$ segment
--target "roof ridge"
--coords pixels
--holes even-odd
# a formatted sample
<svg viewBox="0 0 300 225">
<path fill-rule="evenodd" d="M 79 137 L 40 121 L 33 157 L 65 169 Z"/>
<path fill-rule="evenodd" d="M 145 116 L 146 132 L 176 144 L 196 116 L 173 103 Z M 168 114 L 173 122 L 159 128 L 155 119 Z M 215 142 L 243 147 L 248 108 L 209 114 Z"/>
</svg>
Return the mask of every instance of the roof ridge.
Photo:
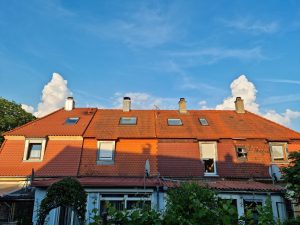
<svg viewBox="0 0 300 225">
<path fill-rule="evenodd" d="M 22 128 L 32 124 L 36 122 L 46 118 L 53 114 L 54 114 L 63 109 L 64 108 L 60 108 L 56 110 L 51 113 L 48 114 L 40 118 L 38 118 L 34 120 L 24 124 L 13 129 L 5 132 L 6 133 L 1 134 L 4 135 L 2 136 L 9 135 L 9 133 L 11 133 Z M 20 134 L 19 136 L 21 136 Z"/>
<path fill-rule="evenodd" d="M 299 135 L 300 135 L 300 133 L 296 131 L 294 131 L 294 130 L 283 125 L 269 119 L 268 119 L 261 115 L 259 115 L 255 113 L 249 111 L 245 111 L 247 112 L 266 121 L 270 123 L 272 123 L 272 124 L 277 126 L 288 130 Z"/>
</svg>

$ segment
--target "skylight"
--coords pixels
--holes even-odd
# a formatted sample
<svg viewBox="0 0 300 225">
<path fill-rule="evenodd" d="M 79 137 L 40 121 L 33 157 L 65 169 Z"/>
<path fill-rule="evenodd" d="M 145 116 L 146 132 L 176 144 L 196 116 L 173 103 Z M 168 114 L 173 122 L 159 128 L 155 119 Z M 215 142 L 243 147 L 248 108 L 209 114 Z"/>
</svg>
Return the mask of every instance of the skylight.
<svg viewBox="0 0 300 225">
<path fill-rule="evenodd" d="M 122 125 L 136 125 L 137 123 L 137 117 L 121 117 L 120 120 L 119 124 L 120 123 Z"/>
<path fill-rule="evenodd" d="M 73 125 L 77 123 L 79 119 L 78 117 L 71 117 L 66 119 L 65 123 L 69 125 Z"/>
<path fill-rule="evenodd" d="M 169 118 L 168 121 L 168 125 L 174 126 L 178 126 L 182 125 L 182 123 L 181 119 L 173 119 Z"/>
<path fill-rule="evenodd" d="M 204 118 L 199 118 L 199 120 L 200 124 L 204 126 L 208 126 L 209 125 L 206 119 Z"/>
</svg>

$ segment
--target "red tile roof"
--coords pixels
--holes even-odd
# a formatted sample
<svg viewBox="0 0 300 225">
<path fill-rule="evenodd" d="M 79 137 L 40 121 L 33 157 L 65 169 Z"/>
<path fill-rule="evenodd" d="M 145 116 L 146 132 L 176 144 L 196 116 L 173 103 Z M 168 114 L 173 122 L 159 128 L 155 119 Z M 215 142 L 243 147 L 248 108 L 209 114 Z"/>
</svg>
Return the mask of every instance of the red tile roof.
<svg viewBox="0 0 300 225">
<path fill-rule="evenodd" d="M 129 112 L 124 112 L 121 110 L 112 110 L 98 109 L 96 114 L 90 125 L 84 135 L 84 137 L 95 137 L 98 139 L 106 139 L 129 138 L 152 138 L 156 137 L 155 132 L 155 119 L 154 114 L 152 110 L 133 110 Z M 119 122 L 121 117 L 137 117 L 137 125 L 120 125 Z"/>
<path fill-rule="evenodd" d="M 163 187 L 163 186 L 171 188 L 180 186 L 180 183 L 187 181 L 168 180 L 159 178 L 147 178 L 145 179 L 141 177 L 84 177 L 82 178 L 77 178 L 80 183 L 85 187 L 147 187 Z M 253 181 L 231 181 L 211 181 L 207 182 L 203 181 L 188 181 L 191 182 L 197 182 L 200 186 L 204 186 L 221 191 L 243 191 L 266 192 L 282 192 L 285 190 L 283 187 L 276 185 L 264 183 Z M 47 187 L 61 179 L 47 179 L 45 180 L 35 180 L 32 184 L 32 186 L 39 187 Z"/>
<path fill-rule="evenodd" d="M 35 120 L 17 128 L 7 132 L 3 135 L 12 136 L 38 137 L 44 137 L 52 135 L 55 136 L 82 136 L 92 118 L 96 111 L 96 109 L 81 108 L 77 108 L 70 111 L 66 111 L 63 109 L 54 112 L 46 116 Z M 66 120 L 72 117 L 80 117 L 77 123 L 73 125 L 66 124 Z"/>
<path fill-rule="evenodd" d="M 50 135 L 63 135 L 67 136 L 78 135 L 86 137 L 95 137 L 98 139 L 139 138 L 193 138 L 205 140 L 215 140 L 223 138 L 260 138 L 279 141 L 283 140 L 300 139 L 300 133 L 294 131 L 290 129 L 252 113 L 247 111 L 244 113 L 237 113 L 233 110 L 190 110 L 185 114 L 181 114 L 176 110 L 132 110 L 129 112 L 123 112 L 122 110 L 106 109 L 91 110 L 86 108 L 78 108 L 71 111 L 59 110 L 47 116 L 5 133 L 4 135 L 18 135 L 30 137 L 44 137 Z M 137 116 L 137 125 L 120 125 L 119 121 L 121 117 L 130 117 Z M 170 126 L 166 123 L 168 118 L 179 118 L 183 121 L 183 126 Z M 69 117 L 81 117 L 76 125 L 66 125 L 65 120 Z M 200 125 L 199 118 L 204 118 L 208 121 L 209 125 L 205 126 Z"/>
</svg>

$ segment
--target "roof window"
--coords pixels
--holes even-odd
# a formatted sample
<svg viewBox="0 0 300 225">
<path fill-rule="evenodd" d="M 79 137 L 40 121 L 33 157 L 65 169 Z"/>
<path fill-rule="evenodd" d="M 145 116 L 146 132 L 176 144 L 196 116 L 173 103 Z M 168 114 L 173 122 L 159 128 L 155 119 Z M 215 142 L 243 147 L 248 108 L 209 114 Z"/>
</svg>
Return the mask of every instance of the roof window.
<svg viewBox="0 0 300 225">
<path fill-rule="evenodd" d="M 209 125 L 207 120 L 204 118 L 199 118 L 199 121 L 202 126 L 208 126 Z"/>
<path fill-rule="evenodd" d="M 119 123 L 119 124 L 124 125 L 136 125 L 137 123 L 137 117 L 121 117 Z"/>
<path fill-rule="evenodd" d="M 79 119 L 78 117 L 71 117 L 66 119 L 65 123 L 69 125 L 73 125 L 77 123 Z"/>
<path fill-rule="evenodd" d="M 174 126 L 178 126 L 183 125 L 181 119 L 177 119 L 169 118 L 168 121 L 168 125 Z"/>
</svg>

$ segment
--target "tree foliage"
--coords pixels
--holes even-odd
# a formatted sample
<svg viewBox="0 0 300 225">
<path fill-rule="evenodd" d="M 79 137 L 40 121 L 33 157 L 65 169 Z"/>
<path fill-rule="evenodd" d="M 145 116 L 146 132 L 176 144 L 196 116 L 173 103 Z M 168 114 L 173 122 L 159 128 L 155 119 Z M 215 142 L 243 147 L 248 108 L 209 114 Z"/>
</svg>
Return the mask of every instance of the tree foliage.
<svg viewBox="0 0 300 225">
<path fill-rule="evenodd" d="M 289 157 L 290 163 L 288 167 L 282 169 L 284 175 L 283 177 L 284 181 L 288 183 L 288 190 L 290 190 L 290 197 L 296 200 L 299 205 L 300 203 L 300 152 L 292 152 L 294 153 L 290 153 Z"/>
<path fill-rule="evenodd" d="M 80 183 L 75 179 L 68 177 L 53 184 L 49 187 L 47 191 L 46 196 L 42 201 L 38 213 L 38 218 L 37 225 L 44 225 L 46 217 L 51 210 L 60 206 L 64 207 L 68 207 L 72 209 L 78 217 L 79 223 L 80 225 L 84 225 L 85 221 L 86 203 L 87 195 Z"/>
<path fill-rule="evenodd" d="M 35 118 L 32 114 L 28 113 L 20 107 L 22 106 L 12 101 L 13 102 L 11 102 L 1 97 L 0 98 L 0 146 L 2 145 L 3 139 L 2 134 L 5 132 L 22 125 L 35 119 Z"/>
</svg>

